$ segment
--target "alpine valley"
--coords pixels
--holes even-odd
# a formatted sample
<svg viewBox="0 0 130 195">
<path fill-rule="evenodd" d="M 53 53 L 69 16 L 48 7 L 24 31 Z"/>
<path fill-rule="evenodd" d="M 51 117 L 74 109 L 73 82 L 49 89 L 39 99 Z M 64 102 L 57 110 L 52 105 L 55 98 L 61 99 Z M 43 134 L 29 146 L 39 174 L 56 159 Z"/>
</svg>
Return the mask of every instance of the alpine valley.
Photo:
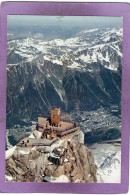
<svg viewBox="0 0 130 195">
<path fill-rule="evenodd" d="M 79 122 L 81 129 L 85 135 L 85 144 L 92 150 L 98 169 L 98 182 L 111 182 L 111 178 L 114 178 L 112 182 L 120 182 L 121 147 L 121 87 L 122 65 L 122 44 L 123 32 L 122 28 L 104 27 L 100 28 L 86 28 L 75 31 L 59 37 L 57 34 L 51 37 L 52 32 L 48 36 L 41 32 L 31 33 L 30 32 L 18 34 L 12 33 L 8 33 L 7 52 L 7 119 L 6 142 L 6 149 L 8 149 L 15 145 L 26 136 L 30 135 L 37 121 L 37 117 L 41 115 L 48 118 L 50 112 L 50 108 L 55 105 L 62 108 L 62 114 L 61 118 L 65 120 L 71 120 Z"/>
</svg>

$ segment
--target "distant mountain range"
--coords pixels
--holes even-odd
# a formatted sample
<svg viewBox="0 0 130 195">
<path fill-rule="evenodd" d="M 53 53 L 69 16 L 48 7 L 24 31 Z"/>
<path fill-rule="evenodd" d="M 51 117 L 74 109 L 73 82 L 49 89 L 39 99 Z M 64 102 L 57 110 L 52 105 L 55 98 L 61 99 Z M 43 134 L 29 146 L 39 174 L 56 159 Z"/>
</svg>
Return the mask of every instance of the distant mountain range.
<svg viewBox="0 0 130 195">
<path fill-rule="evenodd" d="M 13 35 L 8 34 L 7 65 L 7 127 L 11 127 L 15 124 L 25 122 L 23 121 L 37 120 L 37 116 L 40 115 L 48 116 L 51 106 L 60 106 L 62 110 L 69 113 L 75 109 L 82 111 L 89 110 L 93 110 L 99 108 L 100 106 L 107 107 L 111 105 L 116 105 L 120 106 L 121 100 L 121 82 L 122 60 L 122 29 L 110 28 L 99 29 L 95 29 L 83 30 L 77 33 L 72 38 L 64 39 L 56 39 L 46 40 L 40 34 L 27 34 L 26 37 L 22 35 L 16 39 Z"/>
</svg>

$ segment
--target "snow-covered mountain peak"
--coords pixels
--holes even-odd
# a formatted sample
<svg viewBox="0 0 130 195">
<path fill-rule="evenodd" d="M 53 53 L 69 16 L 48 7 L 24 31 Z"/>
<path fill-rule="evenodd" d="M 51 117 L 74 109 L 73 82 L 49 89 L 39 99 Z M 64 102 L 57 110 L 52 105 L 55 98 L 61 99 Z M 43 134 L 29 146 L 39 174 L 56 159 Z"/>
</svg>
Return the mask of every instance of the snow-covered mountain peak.
<svg viewBox="0 0 130 195">
<path fill-rule="evenodd" d="M 8 55 L 15 55 L 19 58 L 19 62 L 30 62 L 37 58 L 41 55 L 43 56 L 43 60 L 49 61 L 54 64 L 63 65 L 67 66 L 72 69 L 89 69 L 90 64 L 96 63 L 100 63 L 105 67 L 109 69 L 117 70 L 119 58 L 121 62 L 122 54 L 122 33 L 123 33 L 122 29 L 108 28 L 106 29 L 88 29 L 80 32 L 74 37 L 66 39 L 60 39 L 46 40 L 29 37 L 22 39 L 8 41 Z M 7 64 L 16 64 L 10 62 Z"/>
</svg>

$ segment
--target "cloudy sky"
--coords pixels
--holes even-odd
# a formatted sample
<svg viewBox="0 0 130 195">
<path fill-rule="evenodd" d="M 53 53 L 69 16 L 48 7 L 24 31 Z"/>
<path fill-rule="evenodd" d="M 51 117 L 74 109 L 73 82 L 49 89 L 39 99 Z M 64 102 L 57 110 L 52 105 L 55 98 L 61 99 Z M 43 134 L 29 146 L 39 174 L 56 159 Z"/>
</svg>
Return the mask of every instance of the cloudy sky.
<svg viewBox="0 0 130 195">
<path fill-rule="evenodd" d="M 83 25 L 97 25 L 101 26 L 102 25 L 106 25 L 121 26 L 122 24 L 122 17 L 112 17 L 94 16 L 40 16 L 22 15 L 9 15 L 8 18 L 8 27 L 15 26 L 39 26 L 44 25 L 42 26 L 49 25 L 59 25 L 64 26 L 68 25 L 72 26 Z"/>
</svg>

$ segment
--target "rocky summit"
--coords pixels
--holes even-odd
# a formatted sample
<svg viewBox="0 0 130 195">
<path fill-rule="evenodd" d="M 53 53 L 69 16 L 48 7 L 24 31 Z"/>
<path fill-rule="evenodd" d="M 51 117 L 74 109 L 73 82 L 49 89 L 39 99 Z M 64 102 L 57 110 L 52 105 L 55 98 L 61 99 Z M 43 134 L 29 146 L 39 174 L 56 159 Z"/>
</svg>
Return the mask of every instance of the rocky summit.
<svg viewBox="0 0 130 195">
<path fill-rule="evenodd" d="M 97 182 L 96 174 L 97 170 L 97 167 L 94 162 L 94 158 L 92 152 L 82 143 L 80 143 L 74 138 L 68 139 L 59 140 L 49 148 L 50 147 L 42 147 L 22 148 L 17 145 L 12 151 L 13 152 L 8 153 L 6 161 L 6 181 L 31 182 L 87 182 L 92 183 Z"/>
</svg>

